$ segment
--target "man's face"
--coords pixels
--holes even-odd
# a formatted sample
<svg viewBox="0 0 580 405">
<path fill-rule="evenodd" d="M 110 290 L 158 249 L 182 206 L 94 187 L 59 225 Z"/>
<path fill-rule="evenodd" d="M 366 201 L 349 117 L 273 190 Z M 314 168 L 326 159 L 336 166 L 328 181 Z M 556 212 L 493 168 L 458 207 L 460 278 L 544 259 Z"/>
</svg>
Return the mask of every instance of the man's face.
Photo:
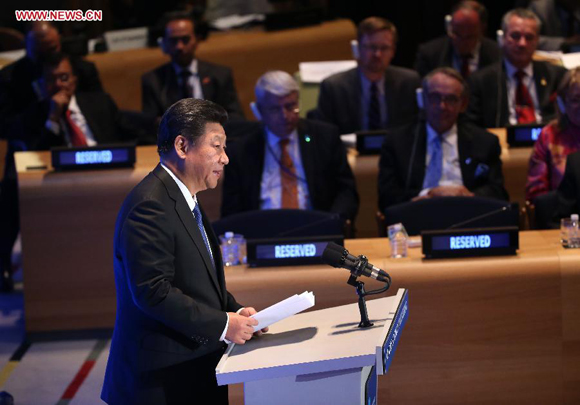
<svg viewBox="0 0 580 405">
<path fill-rule="evenodd" d="M 503 49 L 505 56 L 509 62 L 517 68 L 521 69 L 526 67 L 532 60 L 533 54 L 537 47 L 539 39 L 537 23 L 532 19 L 523 19 L 516 16 L 512 16 L 508 23 L 506 32 L 504 34 L 504 42 Z"/>
<path fill-rule="evenodd" d="M 296 129 L 299 119 L 299 115 L 298 92 L 293 92 L 285 96 L 277 96 L 267 92 L 265 96 L 258 105 L 258 107 L 264 124 L 272 133 L 279 137 L 284 137 L 288 135 Z"/>
<path fill-rule="evenodd" d="M 569 118 L 570 122 L 576 126 L 580 127 L 580 83 L 574 83 L 570 88 L 567 93 L 565 101 L 566 109 L 566 114 Z"/>
<path fill-rule="evenodd" d="M 61 91 L 66 93 L 70 97 L 75 93 L 76 89 L 77 78 L 74 74 L 69 60 L 65 59 L 60 62 L 60 64 L 54 68 L 44 68 L 43 77 L 46 88 L 46 94 L 50 97 Z"/>
<path fill-rule="evenodd" d="M 456 123 L 459 113 L 465 111 L 467 104 L 467 99 L 462 96 L 462 84 L 454 78 L 441 73 L 437 73 L 432 77 L 425 92 L 425 108 L 427 121 L 432 128 L 440 134 L 446 132 Z"/>
<path fill-rule="evenodd" d="M 224 166 L 228 164 L 229 160 L 225 152 L 226 144 L 226 135 L 222 126 L 218 123 L 206 123 L 204 135 L 197 139 L 196 143 L 193 147 L 188 141 L 188 146 L 185 159 L 185 173 L 187 183 L 192 184 L 196 192 L 215 188 L 219 180 L 223 173 Z"/>
<path fill-rule="evenodd" d="M 482 33 L 481 23 L 478 15 L 475 11 L 462 9 L 455 12 L 453 15 L 451 24 L 450 35 L 451 40 L 456 53 L 461 56 L 466 55 L 470 55 L 474 53 L 476 47 L 481 39 Z"/>
<path fill-rule="evenodd" d="M 189 20 L 175 20 L 169 22 L 166 26 L 165 30 L 163 51 L 171 57 L 172 62 L 176 63 L 181 66 L 188 66 L 194 58 L 197 45 L 197 41 L 194 32 L 193 23 Z"/>
<path fill-rule="evenodd" d="M 389 65 L 395 53 L 395 42 L 392 32 L 387 30 L 382 30 L 370 35 L 365 35 L 360 39 L 359 48 L 359 55 L 358 66 L 362 69 L 363 73 L 368 72 L 372 74 L 382 74 Z"/>
</svg>

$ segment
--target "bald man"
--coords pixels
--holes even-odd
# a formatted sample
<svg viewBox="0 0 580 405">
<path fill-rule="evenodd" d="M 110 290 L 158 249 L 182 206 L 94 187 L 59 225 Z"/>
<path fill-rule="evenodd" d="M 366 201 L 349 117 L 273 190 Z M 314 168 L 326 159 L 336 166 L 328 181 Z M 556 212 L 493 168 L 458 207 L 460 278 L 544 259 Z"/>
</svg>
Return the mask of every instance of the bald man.
<svg viewBox="0 0 580 405">
<path fill-rule="evenodd" d="M 500 54 L 498 45 L 493 41 L 484 37 L 487 21 L 487 11 L 483 5 L 475 1 L 461 1 L 452 11 L 451 20 L 448 25 L 447 35 L 435 39 L 421 45 L 417 54 L 415 68 L 419 73 L 421 77 L 438 67 L 451 67 L 460 72 L 465 79 L 472 73 L 499 60 Z"/>
<path fill-rule="evenodd" d="M 43 61 L 49 56 L 61 52 L 61 41 L 59 32 L 53 25 L 47 22 L 35 22 L 31 26 L 26 36 L 26 56 L 0 70 L 0 112 L 3 123 L 22 111 L 32 104 L 44 98 L 41 81 Z M 78 80 L 78 91 L 103 91 L 96 67 L 93 63 L 77 58 L 72 58 L 71 63 Z"/>
</svg>

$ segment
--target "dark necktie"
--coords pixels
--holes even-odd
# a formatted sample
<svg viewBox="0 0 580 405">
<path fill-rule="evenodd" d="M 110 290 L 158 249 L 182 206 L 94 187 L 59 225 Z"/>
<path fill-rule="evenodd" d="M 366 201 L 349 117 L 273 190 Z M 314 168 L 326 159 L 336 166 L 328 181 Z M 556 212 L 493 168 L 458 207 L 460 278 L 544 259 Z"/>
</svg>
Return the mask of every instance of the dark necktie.
<svg viewBox="0 0 580 405">
<path fill-rule="evenodd" d="M 465 55 L 461 56 L 461 63 L 462 61 L 461 68 L 461 72 L 460 72 L 463 78 L 466 79 L 469 77 L 470 73 L 470 59 L 473 57 L 470 55 Z"/>
<path fill-rule="evenodd" d="M 182 70 L 180 73 L 180 81 L 181 81 L 180 85 L 181 97 L 184 98 L 189 98 L 193 97 L 193 89 L 191 85 L 189 80 L 192 75 L 192 73 L 188 70 Z"/>
<path fill-rule="evenodd" d="M 282 190 L 281 207 L 284 208 L 299 209 L 298 198 L 298 189 L 296 171 L 294 163 L 288 151 L 289 138 L 279 140 L 280 146 L 280 174 Z"/>
<path fill-rule="evenodd" d="M 429 164 L 426 170 L 425 178 L 424 183 L 424 188 L 433 188 L 438 186 L 442 174 L 443 158 L 441 140 L 441 136 L 437 136 L 431 140 L 430 144 L 431 148 L 431 152 Z"/>
<path fill-rule="evenodd" d="M 526 85 L 523 83 L 523 79 L 526 75 L 526 73 L 520 70 L 513 75 L 516 79 L 516 90 L 515 105 L 517 120 L 518 124 L 536 123 L 534 104 L 528 89 Z"/>
<path fill-rule="evenodd" d="M 193 212 L 195 218 L 199 229 L 203 240 L 205 244 L 211 259 L 212 265 L 215 271 L 215 263 L 214 261 L 212 252 L 204 229 L 203 220 L 200 208 L 199 207 L 199 203 L 196 203 Z"/>
<path fill-rule="evenodd" d="M 369 107 L 368 116 L 368 130 L 374 130 L 381 129 L 381 118 L 380 109 L 379 94 L 378 87 L 376 82 L 371 82 L 370 93 Z"/>
<path fill-rule="evenodd" d="M 86 136 L 82 130 L 78 127 L 71 117 L 71 111 L 67 109 L 65 116 L 65 120 L 67 124 L 69 131 L 71 145 L 74 147 L 85 147 L 89 144 L 87 144 Z"/>
</svg>

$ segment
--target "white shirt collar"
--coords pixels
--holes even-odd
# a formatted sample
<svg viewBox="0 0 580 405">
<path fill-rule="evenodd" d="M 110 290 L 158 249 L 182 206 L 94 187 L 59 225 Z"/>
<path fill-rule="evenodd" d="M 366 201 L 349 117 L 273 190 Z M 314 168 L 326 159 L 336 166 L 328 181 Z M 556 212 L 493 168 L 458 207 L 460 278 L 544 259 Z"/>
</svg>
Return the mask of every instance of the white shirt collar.
<svg viewBox="0 0 580 405">
<path fill-rule="evenodd" d="M 172 63 L 172 64 L 177 75 L 178 77 L 182 71 L 187 70 L 193 74 L 191 75 L 198 75 L 198 60 L 194 58 L 188 67 L 183 67 L 175 63 Z"/>
<path fill-rule="evenodd" d="M 160 163 L 161 165 L 173 179 L 175 181 L 183 195 L 189 207 L 190 211 L 193 211 L 197 203 L 196 195 L 192 196 L 188 189 L 182 181 L 167 167 L 162 163 Z"/>
<path fill-rule="evenodd" d="M 532 78 L 533 76 L 533 66 L 531 62 L 524 68 L 522 69 L 518 69 L 514 66 L 506 59 L 504 57 L 504 60 L 506 68 L 506 74 L 509 79 L 512 80 L 514 79 L 514 74 L 519 70 L 521 70 L 526 73 L 526 77 L 528 78 Z"/>
<path fill-rule="evenodd" d="M 427 141 L 428 145 L 431 142 L 436 138 L 440 136 L 442 141 L 445 142 L 450 142 L 452 141 L 452 137 L 457 135 L 457 125 L 455 124 L 447 131 L 440 135 L 427 123 Z"/>
<path fill-rule="evenodd" d="M 72 112 L 70 113 L 80 113 L 81 111 L 76 99 L 76 96 L 73 94 L 70 100 L 67 108 Z"/>
<path fill-rule="evenodd" d="M 273 133 L 266 127 L 267 141 L 269 146 L 275 151 L 278 147 L 280 140 L 284 138 L 279 137 Z M 297 128 L 285 138 L 289 139 L 289 144 L 293 144 L 298 138 Z"/>
</svg>

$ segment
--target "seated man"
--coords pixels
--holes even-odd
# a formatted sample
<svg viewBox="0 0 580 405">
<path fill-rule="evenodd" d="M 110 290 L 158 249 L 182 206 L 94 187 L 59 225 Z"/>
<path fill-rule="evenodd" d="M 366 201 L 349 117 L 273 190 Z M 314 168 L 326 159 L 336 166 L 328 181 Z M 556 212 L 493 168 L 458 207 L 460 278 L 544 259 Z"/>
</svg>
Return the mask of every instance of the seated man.
<svg viewBox="0 0 580 405">
<path fill-rule="evenodd" d="M 271 71 L 264 74 L 258 81 L 255 88 L 256 100 L 255 111 L 264 125 L 257 125 L 256 129 L 234 143 L 229 152 L 230 164 L 226 167 L 223 189 L 222 216 L 251 210 L 288 208 L 311 209 L 339 213 L 343 218 L 353 219 L 357 213 L 359 200 L 352 171 L 347 161 L 346 152 L 335 127 L 325 123 L 300 119 L 298 113 L 299 88 L 297 83 L 288 73 L 281 71 Z"/>
<path fill-rule="evenodd" d="M 497 136 L 458 120 L 459 114 L 465 110 L 468 103 L 467 87 L 464 80 L 458 72 L 450 68 L 439 68 L 426 76 L 423 82 L 423 101 L 425 108 L 426 122 L 419 120 L 414 123 L 392 131 L 385 139 L 382 149 L 379 165 L 379 208 L 382 212 L 387 206 L 412 200 L 441 196 L 477 196 L 507 199 L 507 193 L 503 186 L 503 177 L 499 142 Z"/>
<path fill-rule="evenodd" d="M 77 86 L 78 79 L 68 56 L 59 53 L 50 56 L 45 62 L 43 70 L 43 90 L 46 94 L 46 98 L 32 105 L 16 119 L 11 129 L 12 137 L 22 140 L 29 150 L 44 150 L 58 146 L 71 146 L 75 147 L 92 146 L 97 144 L 136 140 L 138 134 L 136 130 L 121 114 L 111 97 L 103 92 L 84 92 L 78 91 Z"/>
<path fill-rule="evenodd" d="M 180 99 L 190 97 L 210 100 L 222 106 L 227 110 L 229 118 L 243 118 L 243 112 L 235 88 L 231 70 L 226 67 L 198 60 L 195 56 L 198 40 L 195 35 L 193 20 L 187 14 L 179 13 L 171 13 L 166 18 L 164 36 L 162 42 L 162 51 L 171 58 L 171 62 L 165 64 L 142 76 L 142 112 L 150 116 L 161 117 L 168 108 Z"/>
<path fill-rule="evenodd" d="M 576 0 L 532 0 L 528 7 L 532 11 L 538 16 L 542 23 L 540 34 L 539 49 L 550 51 L 556 51 L 561 50 L 569 44 L 576 44 L 580 43 L 580 3 Z"/>
<path fill-rule="evenodd" d="M 435 68 L 447 66 L 453 68 L 462 74 L 465 79 L 472 73 L 500 60 L 500 53 L 498 45 L 493 41 L 484 37 L 487 26 L 487 9 L 477 1 L 465 0 L 453 7 L 447 35 L 437 38 L 420 45 L 417 54 L 415 68 L 422 78 Z"/>
<path fill-rule="evenodd" d="M 576 213 L 576 214 L 580 213 L 580 152 L 576 152 L 568 156 L 564 176 L 557 190 L 558 202 L 557 217 L 561 218 L 568 217 L 572 214 Z"/>
<path fill-rule="evenodd" d="M 532 61 L 532 57 L 538 45 L 540 22 L 536 15 L 527 9 L 513 9 L 505 14 L 502 21 L 502 29 L 504 33 L 503 48 L 504 58 L 503 63 L 491 65 L 473 74 L 470 78 L 471 97 L 467 114 L 470 121 L 482 128 L 503 127 L 510 125 L 547 122 L 555 116 L 554 100 L 556 90 L 567 69 L 545 62 Z"/>
<path fill-rule="evenodd" d="M 417 113 L 415 90 L 420 86 L 420 79 L 417 73 L 411 70 L 389 65 L 395 53 L 397 38 L 397 28 L 389 21 L 376 17 L 369 17 L 359 24 L 357 33 L 359 54 L 357 68 L 333 75 L 322 82 L 315 117 L 338 126 L 340 134 L 351 133 L 361 130 L 375 130 L 393 127 L 412 121 Z"/>
<path fill-rule="evenodd" d="M 580 66 L 567 72 L 562 81 L 558 93 L 560 107 L 561 111 L 558 115 L 558 120 L 554 120 L 544 127 L 534 145 L 534 149 L 529 161 L 528 174 L 526 186 L 526 199 L 533 201 L 539 196 L 554 193 L 562 179 L 566 165 L 566 160 L 568 155 L 580 149 Z"/>
<path fill-rule="evenodd" d="M 21 112 L 33 103 L 43 98 L 42 87 L 40 81 L 43 63 L 46 58 L 61 51 L 61 45 L 60 36 L 57 29 L 50 22 L 34 22 L 31 26 L 26 36 L 26 56 L 3 68 L 0 72 L 0 108 L 5 120 L 9 121 L 12 116 Z M 96 67 L 93 63 L 77 58 L 69 58 L 77 77 L 77 86 L 80 91 L 103 91 Z"/>
</svg>

